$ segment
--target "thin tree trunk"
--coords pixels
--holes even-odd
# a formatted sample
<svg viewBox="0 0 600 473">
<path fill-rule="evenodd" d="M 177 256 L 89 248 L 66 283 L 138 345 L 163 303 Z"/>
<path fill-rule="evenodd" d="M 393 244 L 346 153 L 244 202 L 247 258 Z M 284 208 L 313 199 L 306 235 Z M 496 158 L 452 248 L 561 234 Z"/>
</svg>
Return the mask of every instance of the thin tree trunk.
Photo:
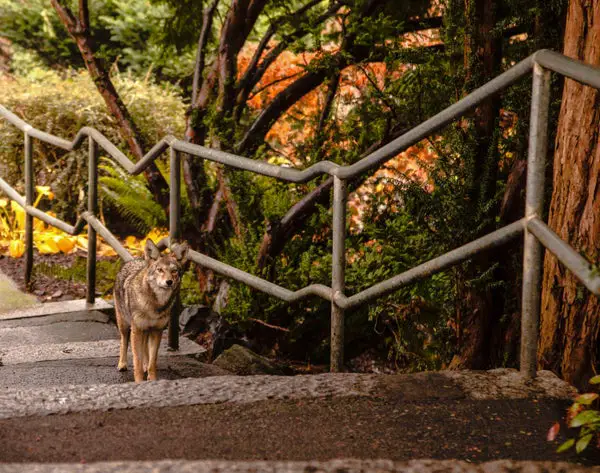
<svg viewBox="0 0 600 473">
<path fill-rule="evenodd" d="M 600 148 L 600 91 L 567 79 L 564 86 L 554 157 L 553 193 L 550 207 L 549 226 L 562 238 L 597 265 L 600 257 Z M 584 387 L 589 377 L 593 375 L 598 358 L 598 336 L 600 325 L 600 299 L 589 293 L 565 267 L 558 263 L 555 257 L 547 252 L 544 265 L 539 363 L 540 367 L 553 370 L 578 387 Z M 600 2 L 590 2 L 583 0 L 570 0 L 565 33 L 565 55 L 600 67 Z"/>
<path fill-rule="evenodd" d="M 142 138 L 133 120 L 113 84 L 103 61 L 96 57 L 89 27 L 89 14 L 86 0 L 79 1 L 80 9 L 78 19 L 74 16 L 70 9 L 59 0 L 51 0 L 51 3 L 63 24 L 77 45 L 90 75 L 109 110 L 116 120 L 122 137 L 126 140 L 130 151 L 136 158 L 141 159 L 145 153 L 143 147 Z M 169 207 L 169 194 L 167 182 L 153 162 L 144 172 L 150 189 L 156 200 L 168 215 Z"/>
<path fill-rule="evenodd" d="M 481 369 L 487 367 L 490 357 L 489 344 L 495 312 L 502 308 L 497 305 L 498 295 L 482 285 L 473 285 L 468 282 L 477 278 L 492 265 L 489 253 L 483 253 L 474 258 L 458 273 L 458 312 L 456 316 L 461 322 L 459 338 L 462 345 L 449 366 L 454 369 Z M 466 90 L 471 90 L 498 74 L 501 62 L 501 36 L 493 31 L 496 26 L 498 3 L 491 0 L 465 0 L 465 12 L 467 20 L 465 43 Z M 496 130 L 500 109 L 500 101 L 497 96 L 483 102 L 476 110 L 473 131 L 476 137 L 475 152 L 475 160 L 472 171 L 469 195 L 475 218 L 479 219 L 478 210 L 494 196 L 496 190 L 497 162 Z M 489 226 L 480 231 L 475 237 L 493 230 Z"/>
</svg>

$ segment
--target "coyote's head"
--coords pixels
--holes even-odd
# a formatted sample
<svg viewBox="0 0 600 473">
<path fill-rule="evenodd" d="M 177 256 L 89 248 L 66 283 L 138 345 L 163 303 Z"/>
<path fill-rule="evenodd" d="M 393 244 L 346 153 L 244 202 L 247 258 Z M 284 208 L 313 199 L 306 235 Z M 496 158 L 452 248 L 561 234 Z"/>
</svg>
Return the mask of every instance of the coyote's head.
<svg viewBox="0 0 600 473">
<path fill-rule="evenodd" d="M 145 258 L 148 264 L 146 271 L 146 279 L 149 285 L 155 290 L 170 291 L 174 291 L 179 288 L 184 265 L 187 261 L 189 248 L 187 243 L 175 244 L 171 247 L 171 253 L 162 255 L 156 245 L 148 238 L 145 248 Z"/>
</svg>

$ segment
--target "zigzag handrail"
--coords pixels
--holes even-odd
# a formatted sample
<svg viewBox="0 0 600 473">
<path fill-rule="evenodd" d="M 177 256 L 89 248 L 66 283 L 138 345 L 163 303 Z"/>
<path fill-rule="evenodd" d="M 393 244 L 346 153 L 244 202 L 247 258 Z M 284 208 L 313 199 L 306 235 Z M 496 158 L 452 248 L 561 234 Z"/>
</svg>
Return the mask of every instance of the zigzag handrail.
<svg viewBox="0 0 600 473">
<path fill-rule="evenodd" d="M 87 301 L 93 304 L 95 295 L 96 233 L 101 235 L 124 261 L 134 258 L 95 215 L 97 204 L 97 146 L 101 148 L 130 174 L 138 175 L 169 148 L 170 152 L 171 180 L 170 211 L 170 237 L 162 240 L 159 246 L 164 247 L 180 237 L 180 156 L 181 152 L 225 165 L 290 182 L 302 183 L 324 174 L 334 176 L 332 287 L 316 284 L 292 291 L 195 251 L 190 252 L 191 260 L 218 273 L 288 302 L 295 302 L 310 296 L 317 296 L 332 302 L 331 347 L 331 371 L 340 371 L 343 361 L 343 311 L 363 304 L 413 282 L 458 264 L 480 252 L 503 244 L 525 232 L 521 369 L 526 376 L 535 376 L 542 244 L 554 254 L 594 293 L 600 295 L 600 278 L 587 261 L 550 229 L 539 217 L 543 209 L 544 166 L 546 151 L 549 84 L 549 71 L 553 71 L 600 90 L 600 69 L 591 66 L 548 50 L 540 50 L 522 61 L 451 106 L 354 164 L 343 166 L 327 161 L 319 162 L 303 170 L 282 167 L 189 143 L 167 135 L 135 164 L 99 131 L 90 127 L 82 127 L 71 142 L 34 128 L 0 104 L 0 115 L 24 132 L 26 196 L 22 196 L 0 177 L 0 189 L 26 210 L 26 281 L 30 278 L 33 258 L 32 219 L 37 218 L 72 235 L 79 234 L 88 223 L 88 276 Z M 476 240 L 348 297 L 344 295 L 346 201 L 347 197 L 346 180 L 375 168 L 463 115 L 491 96 L 500 92 L 533 70 L 533 86 L 525 217 Z M 75 224 L 71 225 L 32 206 L 33 182 L 31 137 L 69 151 L 79 149 L 87 137 L 89 145 L 88 211 L 82 212 Z M 173 314 L 169 329 L 169 343 L 172 348 L 178 348 L 177 314 Z"/>
</svg>

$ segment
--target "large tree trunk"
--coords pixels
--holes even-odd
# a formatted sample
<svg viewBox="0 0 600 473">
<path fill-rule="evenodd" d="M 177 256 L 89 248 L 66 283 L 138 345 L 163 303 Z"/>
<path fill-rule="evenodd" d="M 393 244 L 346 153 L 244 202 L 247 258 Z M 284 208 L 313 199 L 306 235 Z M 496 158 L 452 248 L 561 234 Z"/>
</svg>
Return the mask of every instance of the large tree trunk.
<svg viewBox="0 0 600 473">
<path fill-rule="evenodd" d="M 556 142 L 554 162 L 553 194 L 550 208 L 549 225 L 560 237 L 586 256 L 588 260 L 597 263 L 600 256 L 600 169 L 600 91 L 566 79 L 564 88 Z M 598 352 L 598 335 L 600 324 L 600 299 L 588 292 L 551 254 L 546 253 L 544 270 L 539 364 L 560 374 L 568 381 L 580 387 L 585 386 L 588 378 L 593 374 Z M 584 0 L 571 0 L 568 8 L 564 53 L 568 56 L 600 67 L 600 1 L 590 2 Z"/>
</svg>

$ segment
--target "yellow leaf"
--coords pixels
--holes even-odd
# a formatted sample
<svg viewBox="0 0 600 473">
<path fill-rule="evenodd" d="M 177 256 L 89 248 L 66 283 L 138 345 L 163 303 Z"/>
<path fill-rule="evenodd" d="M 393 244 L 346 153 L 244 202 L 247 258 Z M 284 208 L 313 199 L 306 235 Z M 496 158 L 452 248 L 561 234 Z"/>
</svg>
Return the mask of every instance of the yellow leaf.
<svg viewBox="0 0 600 473">
<path fill-rule="evenodd" d="M 140 242 L 138 240 L 135 236 L 127 236 L 125 240 L 125 246 L 129 248 L 135 248 L 139 247 Z"/>
<path fill-rule="evenodd" d="M 55 241 L 57 245 L 61 252 L 65 253 L 69 253 L 74 249 L 75 245 L 75 240 L 74 238 L 64 237 L 58 237 L 60 238 L 55 238 Z"/>
<path fill-rule="evenodd" d="M 37 242 L 36 246 L 38 250 L 41 254 L 56 254 L 60 252 L 60 250 L 56 242 L 52 239 L 46 239 L 45 241 Z"/>
<path fill-rule="evenodd" d="M 24 229 L 25 225 L 25 217 L 26 213 L 24 209 L 16 202 L 11 200 L 11 208 L 15 215 L 16 230 L 20 230 Z"/>
<path fill-rule="evenodd" d="M 83 236 L 79 235 L 81 236 L 77 236 L 77 246 L 87 251 L 88 247 L 88 241 L 87 237 Z"/>
<path fill-rule="evenodd" d="M 116 256 L 117 254 L 113 248 L 107 245 L 103 244 L 101 244 L 97 250 L 97 255 L 100 256 L 105 256 L 109 257 L 112 256 Z"/>
<path fill-rule="evenodd" d="M 36 219 L 34 219 L 34 230 L 40 231 L 44 231 L 46 229 L 46 225 L 45 224 L 42 220 Z"/>
<path fill-rule="evenodd" d="M 164 229 L 155 228 L 149 232 L 143 242 L 145 245 L 145 240 L 147 239 L 151 239 L 154 243 L 158 243 L 162 238 L 167 237 L 169 236 L 168 231 Z"/>
<path fill-rule="evenodd" d="M 36 189 L 39 194 L 45 196 L 49 199 L 51 200 L 54 198 L 54 194 L 51 189 L 50 186 L 36 186 Z"/>
<path fill-rule="evenodd" d="M 20 240 L 14 240 L 10 242 L 9 251 L 10 256 L 14 258 L 19 258 L 23 255 L 25 250 L 25 246 L 23 242 Z"/>
<path fill-rule="evenodd" d="M 1 199 L 0 200 L 0 207 L 5 208 L 8 204 L 8 200 L 3 198 Z"/>
</svg>

